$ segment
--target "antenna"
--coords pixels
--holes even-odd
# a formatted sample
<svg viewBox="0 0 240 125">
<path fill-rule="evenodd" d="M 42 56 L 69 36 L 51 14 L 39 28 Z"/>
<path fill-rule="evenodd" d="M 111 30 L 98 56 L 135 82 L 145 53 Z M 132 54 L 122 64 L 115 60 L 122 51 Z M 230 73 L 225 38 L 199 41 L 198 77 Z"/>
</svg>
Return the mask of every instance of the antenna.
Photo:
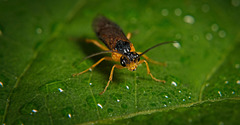
<svg viewBox="0 0 240 125">
<path fill-rule="evenodd" d="M 151 50 L 152 49 L 157 47 L 161 45 L 172 43 L 179 43 L 176 41 L 168 41 L 166 42 L 160 43 L 153 46 L 141 53 L 138 58 L 139 58 L 144 54 Z"/>
</svg>

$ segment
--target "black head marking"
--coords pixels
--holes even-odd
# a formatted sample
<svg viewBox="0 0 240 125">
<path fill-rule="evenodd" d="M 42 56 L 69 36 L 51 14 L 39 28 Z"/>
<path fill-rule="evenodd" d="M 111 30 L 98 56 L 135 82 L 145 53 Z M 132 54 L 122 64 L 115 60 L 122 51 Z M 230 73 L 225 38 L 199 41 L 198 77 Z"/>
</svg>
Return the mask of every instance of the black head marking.
<svg viewBox="0 0 240 125">
<path fill-rule="evenodd" d="M 120 60 L 121 65 L 124 67 L 127 65 L 125 64 L 131 64 L 129 63 L 134 61 L 135 62 L 140 60 L 139 56 L 140 55 L 135 52 L 130 52 L 128 53 L 124 53 L 124 56 L 121 57 Z"/>
</svg>

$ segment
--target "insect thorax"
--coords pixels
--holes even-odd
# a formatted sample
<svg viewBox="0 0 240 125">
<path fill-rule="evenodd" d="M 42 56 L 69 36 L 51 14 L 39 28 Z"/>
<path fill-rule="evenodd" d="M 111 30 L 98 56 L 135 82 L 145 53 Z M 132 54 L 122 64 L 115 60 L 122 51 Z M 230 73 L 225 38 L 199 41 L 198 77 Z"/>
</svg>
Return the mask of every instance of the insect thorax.
<svg viewBox="0 0 240 125">
<path fill-rule="evenodd" d="M 115 51 L 116 50 L 121 53 L 126 54 L 124 53 L 129 53 L 131 49 L 130 44 L 129 42 L 125 42 L 125 41 L 120 40 L 118 41 L 117 42 L 115 47 Z"/>
</svg>

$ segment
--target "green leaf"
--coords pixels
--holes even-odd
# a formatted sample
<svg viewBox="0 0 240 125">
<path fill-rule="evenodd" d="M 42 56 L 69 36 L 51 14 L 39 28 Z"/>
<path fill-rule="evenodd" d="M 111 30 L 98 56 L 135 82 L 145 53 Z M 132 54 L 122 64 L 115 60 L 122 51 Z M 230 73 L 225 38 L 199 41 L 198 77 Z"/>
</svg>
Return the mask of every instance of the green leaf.
<svg viewBox="0 0 240 125">
<path fill-rule="evenodd" d="M 160 124 L 231 124 L 238 123 L 239 112 L 240 78 L 239 38 L 240 34 L 239 11 L 239 0 L 227 1 L 223 0 L 217 1 L 145 1 L 91 1 L 76 0 L 68 1 L 29 1 L 25 0 L 19 1 L 0 1 L 0 101 L 0 118 L 2 124 L 89 124 L 93 123 L 104 124 L 112 123 L 117 124 Z M 72 77 L 72 74 L 81 72 L 91 66 L 103 56 L 96 57 L 79 62 L 85 57 L 93 53 L 100 52 L 100 49 L 91 44 L 87 44 L 84 39 L 97 39 L 91 27 L 93 18 L 98 14 L 102 14 L 119 24 L 125 33 L 132 32 L 131 40 L 136 50 L 142 52 L 148 48 L 160 42 L 167 41 L 179 41 L 180 45 L 165 45 L 150 51 L 146 55 L 154 60 L 167 63 L 167 67 L 157 65 L 149 63 L 150 71 L 156 78 L 166 80 L 165 84 L 154 81 L 147 73 L 145 64 L 140 65 L 134 73 L 124 69 L 114 71 L 113 79 L 104 95 L 99 95 L 107 83 L 111 67 L 120 62 L 103 62 L 92 71 L 83 74 L 77 77 Z"/>
</svg>

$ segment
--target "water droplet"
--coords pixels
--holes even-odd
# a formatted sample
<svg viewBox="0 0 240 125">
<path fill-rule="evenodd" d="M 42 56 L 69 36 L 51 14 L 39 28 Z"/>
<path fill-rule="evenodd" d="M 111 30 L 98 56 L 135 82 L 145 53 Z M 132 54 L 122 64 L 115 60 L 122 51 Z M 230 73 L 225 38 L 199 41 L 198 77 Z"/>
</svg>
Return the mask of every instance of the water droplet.
<svg viewBox="0 0 240 125">
<path fill-rule="evenodd" d="M 188 96 L 188 99 L 191 99 L 191 96 Z"/>
<path fill-rule="evenodd" d="M 181 93 L 181 90 L 177 91 L 180 93 Z"/>
<path fill-rule="evenodd" d="M 185 23 L 192 24 L 196 21 L 195 20 L 194 17 L 190 15 L 188 15 L 184 16 L 184 19 L 183 19 Z"/>
<path fill-rule="evenodd" d="M 166 96 L 165 94 L 165 98 L 168 98 L 167 94 Z"/>
<path fill-rule="evenodd" d="M 89 68 L 89 71 L 92 71 L 92 68 Z"/>
<path fill-rule="evenodd" d="M 129 86 L 127 86 L 126 87 L 129 91 Z"/>
<path fill-rule="evenodd" d="M 163 16 L 167 16 L 168 14 L 169 13 L 167 9 L 162 9 L 161 13 Z"/>
<path fill-rule="evenodd" d="M 217 24 L 212 24 L 211 28 L 213 32 L 214 30 L 214 32 L 218 31 L 219 27 Z"/>
<path fill-rule="evenodd" d="M 89 83 L 90 87 L 92 84 L 93 83 Z"/>
<path fill-rule="evenodd" d="M 198 41 L 199 40 L 199 36 L 198 35 L 194 35 L 193 38 L 194 41 Z"/>
<path fill-rule="evenodd" d="M 181 16 L 182 12 L 183 11 L 179 8 L 177 8 L 177 10 L 176 8 L 174 12 L 176 16 Z"/>
<path fill-rule="evenodd" d="M 226 36 L 226 32 L 224 30 L 220 30 L 218 33 L 219 37 L 224 38 Z"/>
<path fill-rule="evenodd" d="M 38 101 L 40 100 L 38 97 L 38 96 L 34 98 L 35 99 L 27 103 L 24 104 L 24 106 L 23 104 L 19 110 L 21 114 L 26 115 L 30 115 L 28 114 L 33 115 L 40 110 L 37 109 L 41 109 L 39 108 L 43 105 L 42 102 Z"/>
<path fill-rule="evenodd" d="M 38 89 L 43 92 L 46 93 L 54 93 L 60 91 L 61 93 L 61 90 L 65 90 L 66 86 L 65 82 L 61 81 L 53 81 L 49 82 L 45 84 L 44 85 L 39 87 Z"/>
<path fill-rule="evenodd" d="M 4 87 L 2 82 L 0 80 L 0 86 L 3 87 Z"/>
<path fill-rule="evenodd" d="M 167 107 L 167 105 L 165 104 L 162 106 Z"/>
<path fill-rule="evenodd" d="M 99 106 L 102 110 L 103 108 L 103 106 L 99 103 L 96 105 Z"/>
<path fill-rule="evenodd" d="M 185 99 L 181 99 L 184 101 L 185 103 Z"/>
<path fill-rule="evenodd" d="M 34 109 L 31 111 L 34 113 L 38 112 L 38 110 Z"/>
<path fill-rule="evenodd" d="M 62 115 L 65 117 L 72 118 L 73 114 L 72 116 L 73 112 L 73 109 L 71 107 L 67 107 L 62 110 Z"/>
<path fill-rule="evenodd" d="M 118 100 L 117 98 L 117 102 L 120 102 L 119 98 Z"/>
<path fill-rule="evenodd" d="M 175 86 L 177 86 L 177 83 L 173 81 L 170 83 Z"/>
<path fill-rule="evenodd" d="M 238 69 L 240 68 L 240 64 L 235 64 L 235 68 Z"/>
<path fill-rule="evenodd" d="M 59 88 L 57 89 L 61 92 L 63 92 L 63 89 Z"/>
<path fill-rule="evenodd" d="M 68 117 L 71 118 L 73 116 L 70 114 L 68 114 Z"/>
<path fill-rule="evenodd" d="M 42 29 L 38 27 L 37 29 L 36 27 L 36 32 L 37 34 L 41 34 L 42 33 Z"/>
<path fill-rule="evenodd" d="M 208 12 L 210 8 L 209 5 L 205 4 L 202 6 L 202 11 L 206 13 Z"/>
<path fill-rule="evenodd" d="M 234 7 L 238 7 L 240 5 L 240 1 L 238 0 L 232 0 L 231 3 Z"/>
<path fill-rule="evenodd" d="M 212 34 L 211 33 L 207 33 L 205 37 L 206 37 L 207 40 L 212 40 L 213 38 Z"/>
<path fill-rule="evenodd" d="M 232 90 L 232 94 L 235 94 L 234 90 L 233 92 Z"/>
<path fill-rule="evenodd" d="M 225 81 L 225 84 L 228 84 L 229 82 L 230 81 Z"/>
<path fill-rule="evenodd" d="M 218 92 L 219 96 L 222 96 L 221 92 L 219 90 Z"/>
<path fill-rule="evenodd" d="M 127 105 L 123 103 L 122 105 L 121 103 L 121 107 L 125 109 L 127 109 L 128 106 Z"/>
<path fill-rule="evenodd" d="M 240 80 L 237 80 L 236 83 L 240 85 Z"/>
<path fill-rule="evenodd" d="M 173 43 L 173 46 L 179 49 L 181 48 L 181 46 L 179 42 L 175 43 Z"/>
</svg>

